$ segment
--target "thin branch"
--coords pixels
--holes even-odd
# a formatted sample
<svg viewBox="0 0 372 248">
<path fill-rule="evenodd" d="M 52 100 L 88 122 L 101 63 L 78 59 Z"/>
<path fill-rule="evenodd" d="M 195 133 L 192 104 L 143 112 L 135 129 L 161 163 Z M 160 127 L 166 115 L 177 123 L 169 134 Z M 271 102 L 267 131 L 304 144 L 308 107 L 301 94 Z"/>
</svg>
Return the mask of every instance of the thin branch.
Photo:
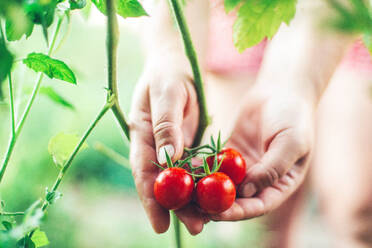
<svg viewBox="0 0 372 248">
<path fill-rule="evenodd" d="M 113 113 L 117 120 L 120 126 L 128 139 L 130 139 L 129 125 L 128 125 L 123 112 L 120 107 L 117 80 L 117 50 L 119 39 L 119 34 L 118 23 L 116 14 L 116 10 L 115 1 L 111 0 L 106 0 L 107 12 L 107 48 L 108 70 L 108 87 L 110 92 L 114 97 L 114 104 L 112 108 Z"/>
<path fill-rule="evenodd" d="M 174 15 L 183 40 L 185 51 L 191 66 L 194 78 L 194 85 L 196 89 L 197 96 L 199 105 L 199 111 L 200 115 L 199 120 L 197 131 L 192 147 L 198 146 L 202 139 L 204 133 L 206 129 L 209 124 L 209 119 L 203 83 L 201 72 L 198 62 L 197 55 L 195 51 L 191 37 L 184 14 L 181 5 L 178 0 L 169 0 Z"/>
</svg>

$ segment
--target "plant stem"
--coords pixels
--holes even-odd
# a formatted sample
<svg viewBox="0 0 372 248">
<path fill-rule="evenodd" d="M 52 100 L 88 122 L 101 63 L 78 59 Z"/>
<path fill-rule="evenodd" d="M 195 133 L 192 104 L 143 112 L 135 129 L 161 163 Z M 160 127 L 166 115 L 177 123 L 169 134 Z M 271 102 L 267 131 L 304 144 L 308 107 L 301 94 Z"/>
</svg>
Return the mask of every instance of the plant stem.
<svg viewBox="0 0 372 248">
<path fill-rule="evenodd" d="M 207 108 L 206 100 L 203 87 L 203 83 L 202 79 L 201 72 L 198 62 L 197 56 L 192 41 L 191 37 L 181 5 L 178 0 L 169 0 L 172 8 L 172 11 L 176 19 L 178 27 L 180 31 L 183 40 L 185 51 L 191 66 L 194 78 L 194 85 L 196 89 L 197 96 L 199 105 L 199 114 L 200 114 L 198 127 L 197 131 L 192 147 L 198 146 L 200 143 L 206 128 L 209 124 L 209 118 Z"/>
<path fill-rule="evenodd" d="M 118 94 L 117 77 L 117 50 L 119 38 L 119 32 L 116 11 L 115 1 L 111 0 L 106 0 L 107 14 L 107 48 L 108 70 L 108 86 L 110 93 L 108 94 L 112 94 L 114 98 L 114 103 L 111 109 L 119 124 L 128 139 L 130 138 L 129 126 L 126 121 L 125 116 L 120 107 Z"/>
<path fill-rule="evenodd" d="M 21 216 L 25 214 L 24 212 L 0 212 L 0 216 Z"/>
<path fill-rule="evenodd" d="M 11 121 L 11 126 L 12 134 L 11 139 L 16 136 L 15 121 L 14 101 L 13 94 L 13 88 L 12 81 L 11 72 L 9 72 L 8 77 L 9 95 L 10 99 L 10 103 Z"/>
<path fill-rule="evenodd" d="M 22 129 L 30 111 L 40 87 L 43 78 L 43 74 L 39 72 L 38 78 L 35 85 L 31 96 L 27 104 L 24 112 L 15 130 L 14 135 L 11 137 L 9 145 L 0 169 L 0 182 L 1 182 L 6 170 L 8 164 L 12 153 L 14 149 L 17 139 Z M 63 15 L 58 21 L 51 45 L 49 46 L 48 53 L 49 57 L 52 54 L 53 50 L 61 25 L 63 21 Z"/>
<path fill-rule="evenodd" d="M 174 211 L 171 211 L 173 225 L 174 227 L 175 240 L 176 246 L 178 248 L 182 248 L 182 242 L 181 235 L 180 222 L 176 215 L 175 215 Z"/>
<path fill-rule="evenodd" d="M 75 148 L 67 161 L 61 170 L 50 192 L 54 194 L 57 190 L 68 169 L 69 169 L 73 160 L 76 156 L 82 146 L 92 131 L 96 126 L 101 119 L 110 108 L 111 108 L 113 103 L 109 101 L 110 102 L 106 103 L 95 119 L 91 124 L 84 134 Z M 42 209 L 45 213 L 45 211 L 49 205 L 49 202 L 45 200 L 42 206 Z"/>
<path fill-rule="evenodd" d="M 182 8 L 178 0 L 169 0 L 174 15 L 183 40 L 185 52 L 187 56 L 191 66 L 194 78 L 194 84 L 196 91 L 198 100 L 199 108 L 199 121 L 197 130 L 192 147 L 198 146 L 201 142 L 204 133 L 206 129 L 209 124 L 209 119 L 204 91 L 202 78 L 200 68 L 198 64 L 197 56 L 193 45 L 191 37 Z M 180 226 L 180 221 L 175 215 L 174 222 L 175 227 L 178 226 L 178 232 L 176 227 L 175 229 L 176 240 L 180 241 L 176 243 L 178 248 L 180 247 L 181 243 L 181 239 L 179 230 Z"/>
<path fill-rule="evenodd" d="M 121 165 L 125 168 L 129 170 L 131 170 L 131 168 L 129 160 L 125 157 L 118 153 L 112 149 L 99 142 L 97 142 L 94 147 L 95 149 L 103 154 L 117 163 Z"/>
</svg>

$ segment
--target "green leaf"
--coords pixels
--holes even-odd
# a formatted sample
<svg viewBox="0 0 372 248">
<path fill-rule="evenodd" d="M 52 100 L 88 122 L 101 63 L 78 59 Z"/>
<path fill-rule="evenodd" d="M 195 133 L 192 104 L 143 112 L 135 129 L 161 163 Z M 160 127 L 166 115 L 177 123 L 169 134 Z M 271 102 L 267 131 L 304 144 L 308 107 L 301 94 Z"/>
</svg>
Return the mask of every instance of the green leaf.
<svg viewBox="0 0 372 248">
<path fill-rule="evenodd" d="M 237 5 L 242 1 L 240 0 L 225 0 L 224 2 L 224 6 L 226 13 L 228 13 L 237 7 Z"/>
<path fill-rule="evenodd" d="M 130 17 L 134 17 L 147 16 L 147 12 L 143 9 L 142 5 L 136 0 L 116 0 L 117 6 L 117 13 L 124 18 Z M 102 13 L 106 15 L 106 5 L 105 0 L 91 0 L 100 11 Z"/>
<path fill-rule="evenodd" d="M 363 39 L 364 43 L 368 49 L 372 57 L 372 35 L 370 34 L 364 34 Z"/>
<path fill-rule="evenodd" d="M 38 53 L 32 53 L 27 56 L 27 58 L 23 59 L 23 63 L 33 70 L 37 72 L 42 72 L 46 74 L 50 78 L 54 78 L 59 79 L 76 85 L 76 78 L 72 70 L 62 61 L 50 58 L 50 57 L 44 54 Z"/>
<path fill-rule="evenodd" d="M 26 236 L 17 242 L 17 246 L 15 247 L 20 248 L 34 248 L 36 247 L 34 243 L 29 237 L 27 234 Z"/>
<path fill-rule="evenodd" d="M 136 0 L 118 0 L 117 9 L 117 13 L 124 18 L 131 17 L 137 17 L 144 16 L 148 16 L 147 12 L 144 9 L 140 3 Z"/>
<path fill-rule="evenodd" d="M 72 134 L 60 133 L 55 136 L 49 141 L 48 150 L 50 154 L 53 158 L 54 163 L 60 168 L 62 168 L 75 148 L 76 146 L 79 142 L 80 138 L 76 135 Z M 88 146 L 85 142 L 81 147 L 80 151 L 81 151 L 87 148 Z"/>
<path fill-rule="evenodd" d="M 237 20 L 234 25 L 234 43 L 239 52 L 243 52 L 247 48 L 251 47 L 258 44 L 265 38 L 272 38 L 284 21 L 288 25 L 296 13 L 296 0 L 248 0 L 239 8 Z"/>
<path fill-rule="evenodd" d="M 4 43 L 0 39 L 0 83 L 6 78 L 8 74 L 11 70 L 12 65 L 13 61 L 13 57 L 11 53 L 9 52 Z"/>
<path fill-rule="evenodd" d="M 7 19 L 5 25 L 5 30 L 6 36 L 8 41 L 14 41 L 19 40 L 24 36 L 22 35 L 26 35 L 26 39 L 27 38 L 32 34 L 34 25 L 32 22 L 28 21 L 22 25 L 17 25 L 12 21 L 9 19 Z"/>
<path fill-rule="evenodd" d="M 58 93 L 51 87 L 41 87 L 39 91 L 39 93 L 40 93 L 46 96 L 50 99 L 56 103 L 68 108 L 73 109 L 71 110 L 75 109 L 73 105 Z"/>
<path fill-rule="evenodd" d="M 49 241 L 45 232 L 41 231 L 40 229 L 36 229 L 36 230 L 33 235 L 31 239 L 34 243 L 37 248 L 45 246 L 49 244 Z"/>
<path fill-rule="evenodd" d="M 72 10 L 77 9 L 81 9 L 85 7 L 87 3 L 86 4 L 86 0 L 69 0 L 70 5 L 70 9 Z"/>
<path fill-rule="evenodd" d="M 8 231 L 12 229 L 12 224 L 10 222 L 6 221 L 2 221 L 2 223 L 6 230 Z"/>
</svg>

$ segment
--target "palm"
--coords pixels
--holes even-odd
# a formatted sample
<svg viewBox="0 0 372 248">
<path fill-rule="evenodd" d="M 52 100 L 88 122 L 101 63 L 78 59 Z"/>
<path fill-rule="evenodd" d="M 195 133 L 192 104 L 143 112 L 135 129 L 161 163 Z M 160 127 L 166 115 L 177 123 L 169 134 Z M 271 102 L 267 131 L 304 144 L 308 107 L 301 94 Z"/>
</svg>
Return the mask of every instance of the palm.
<svg viewBox="0 0 372 248">
<path fill-rule="evenodd" d="M 255 95 L 245 102 L 230 139 L 228 145 L 235 148 L 241 152 L 247 164 L 247 174 L 245 180 L 238 190 L 239 197 L 231 208 L 223 213 L 212 218 L 216 220 L 237 220 L 251 218 L 262 215 L 276 208 L 287 199 L 289 195 L 293 193 L 303 181 L 308 167 L 308 157 L 311 148 L 312 132 L 312 113 L 309 107 L 305 105 L 301 99 L 288 101 L 286 96 L 266 97 Z M 250 183 L 254 182 L 254 188 Z"/>
</svg>

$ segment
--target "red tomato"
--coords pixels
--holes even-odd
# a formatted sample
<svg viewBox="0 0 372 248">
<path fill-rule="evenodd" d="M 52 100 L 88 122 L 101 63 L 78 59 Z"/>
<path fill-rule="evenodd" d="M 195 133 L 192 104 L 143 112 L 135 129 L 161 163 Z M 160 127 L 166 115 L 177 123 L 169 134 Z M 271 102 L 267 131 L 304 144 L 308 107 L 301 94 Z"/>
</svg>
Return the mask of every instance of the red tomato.
<svg viewBox="0 0 372 248">
<path fill-rule="evenodd" d="M 233 182 L 237 185 L 241 183 L 244 179 L 246 172 L 246 166 L 245 161 L 240 153 L 234 149 L 230 148 L 223 148 L 217 155 L 217 160 L 219 164 L 223 157 L 224 157 L 223 161 L 219 169 L 219 172 L 222 172 L 229 176 Z M 214 168 L 213 167 L 214 157 L 208 157 L 207 160 L 210 169 Z"/>
<path fill-rule="evenodd" d="M 187 173 L 185 169 L 174 167 L 172 168 L 168 168 L 161 172 L 156 179 L 154 186 L 154 194 L 156 199 L 159 204 L 166 208 L 170 210 L 174 210 L 178 209 L 182 207 L 191 201 L 192 194 L 194 187 L 194 183 L 192 177 Z"/>
<path fill-rule="evenodd" d="M 199 206 L 205 211 L 210 214 L 215 214 L 220 213 L 226 210 L 231 207 L 235 199 L 236 193 L 235 187 L 233 182 L 225 173 L 217 172 L 203 178 L 197 183 L 196 190 L 196 200 Z"/>
</svg>

